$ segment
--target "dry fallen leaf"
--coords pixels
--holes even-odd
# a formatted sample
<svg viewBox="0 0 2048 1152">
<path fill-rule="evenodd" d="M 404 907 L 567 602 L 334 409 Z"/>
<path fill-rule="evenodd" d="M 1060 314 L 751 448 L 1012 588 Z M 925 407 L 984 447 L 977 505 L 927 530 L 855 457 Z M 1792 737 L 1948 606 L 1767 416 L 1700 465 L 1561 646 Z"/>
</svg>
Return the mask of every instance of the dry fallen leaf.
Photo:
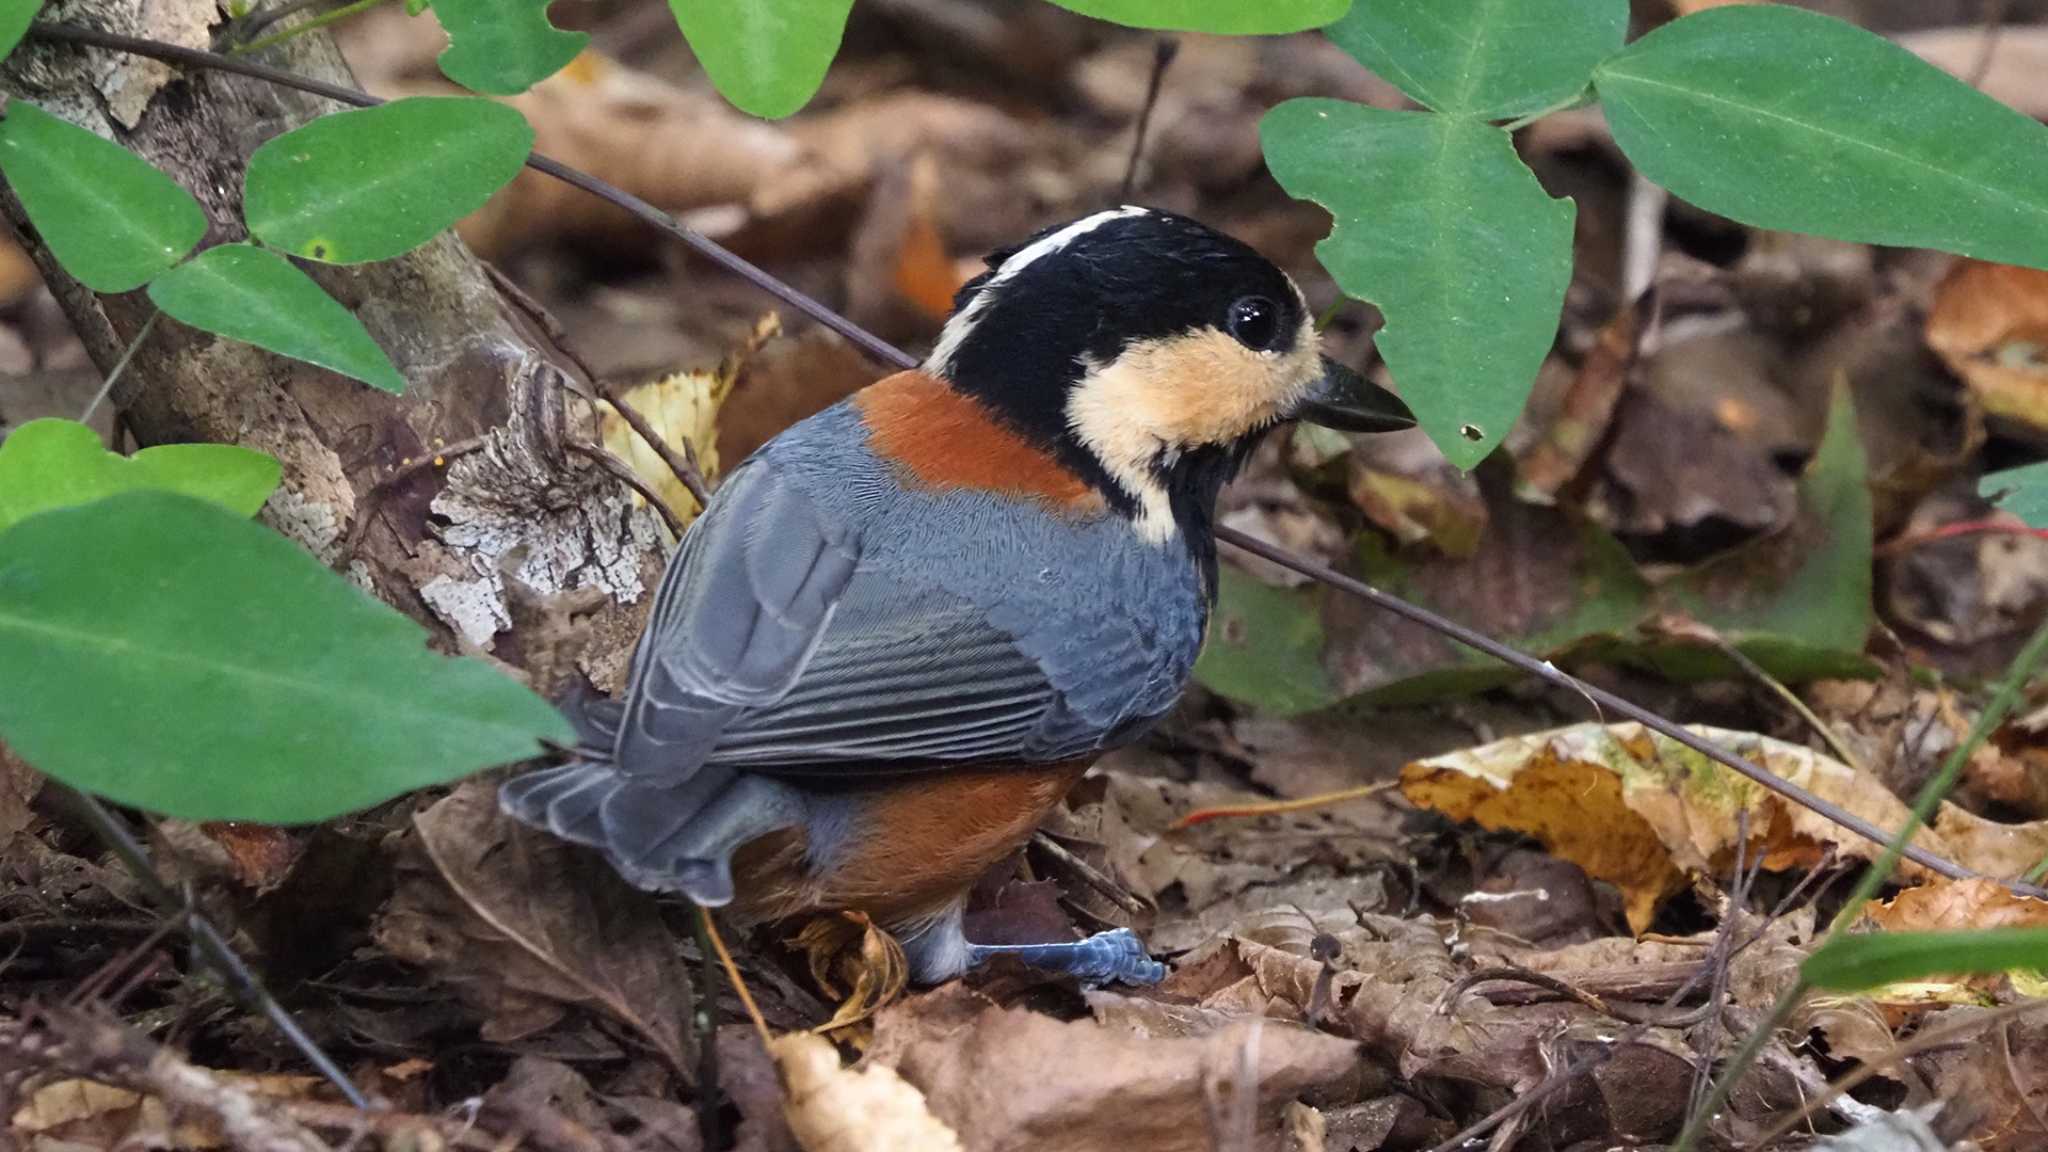
<svg viewBox="0 0 2048 1152">
<path fill-rule="evenodd" d="M 1864 909 L 1864 916 L 1885 931 L 1931 931 L 2031 927 L 2048 927 L 2048 901 L 2018 896 L 1994 879 L 1976 877 L 1962 880 L 1938 879 L 1922 886 L 1906 889 L 1889 901 L 1874 901 Z"/>
<path fill-rule="evenodd" d="M 844 912 L 836 916 L 818 916 L 805 923 L 789 945 L 806 956 L 813 980 L 828 997 L 844 996 L 831 1019 L 813 1030 L 826 1035 L 867 1019 L 900 996 L 908 981 L 908 964 L 900 944 L 863 913 Z"/>
<path fill-rule="evenodd" d="M 375 928 L 377 941 L 399 958 L 430 968 L 483 1009 L 483 1038 L 502 1043 L 543 1030 L 561 1019 L 564 1005 L 592 1006 L 628 1026 L 682 1079 L 691 1065 L 686 1027 L 691 1011 L 691 986 L 676 943 L 664 927 L 651 897 L 628 887 L 600 858 L 500 815 L 492 782 L 472 779 L 413 819 L 420 849 L 401 865 L 397 891 Z"/>
<path fill-rule="evenodd" d="M 1927 343 L 1966 384 L 1988 415 L 2014 421 L 2039 435 L 2048 433 L 2048 366 L 2043 363 L 2043 349 L 2048 346 L 2048 272 L 1971 260 L 1960 260 L 1938 287 L 1924 327 Z"/>
<path fill-rule="evenodd" d="M 922 1095 L 891 1067 L 872 1063 L 858 1070 L 843 1068 L 835 1046 L 815 1034 L 793 1033 L 774 1039 L 769 1046 L 783 1072 L 788 1092 L 785 1110 L 791 1129 L 806 1152 L 960 1152 L 962 1144 L 952 1129 L 932 1115 Z"/>
<path fill-rule="evenodd" d="M 1247 1061 L 1254 1070 L 1251 1084 L 1222 1090 L 1225 1099 L 1256 1099 L 1255 1132 L 1277 1133 L 1284 1103 L 1313 1088 L 1330 1086 L 1355 1073 L 1358 1061 L 1354 1043 L 1273 1021 L 1236 1021 L 1209 1036 L 1151 1037 L 1085 1020 L 1063 1021 L 1021 1009 L 997 1007 L 956 983 L 893 1005 L 878 1015 L 868 1063 L 891 1065 L 922 1091 L 932 1113 L 959 1133 L 962 1144 L 979 1152 L 1094 1152 L 1123 1149 L 1151 1152 L 1209 1152 L 1213 1147 L 1205 1102 L 1204 1079 L 1233 1080 Z"/>
<path fill-rule="evenodd" d="M 714 482 L 722 469 L 718 445 L 720 412 L 752 357 L 780 333 L 779 317 L 771 313 L 760 318 L 746 342 L 728 354 L 712 371 L 682 371 L 623 390 L 619 397 L 647 422 L 672 451 L 686 453 L 685 444 L 694 451 L 701 475 L 707 483 Z M 599 401 L 601 442 L 632 469 L 686 525 L 701 511 L 696 500 L 659 453 L 637 433 L 611 404 Z M 636 504 L 644 502 L 637 493 L 632 497 Z"/>
<path fill-rule="evenodd" d="M 1879 847 L 1705 757 L 1632 723 L 1607 726 L 1588 723 L 1512 738 L 1410 764 L 1403 771 L 1403 791 L 1413 802 L 1489 828 L 1512 828 L 1534 836 L 1550 850 L 1622 889 L 1634 930 L 1646 930 L 1659 902 L 1697 875 L 1719 875 L 1733 857 L 1740 811 L 1749 811 L 1751 839 L 1766 867 L 1778 870 L 1817 865 L 1830 844 L 1845 856 L 1871 859 Z M 1805 747 L 1747 733 L 1693 726 L 1691 730 L 1885 829 L 1902 826 L 1908 809 L 1876 781 Z M 1915 841 L 1934 853 L 1955 858 L 1940 831 L 1926 830 Z M 1904 862 L 1900 874 L 1920 878 L 1925 870 Z"/>
</svg>

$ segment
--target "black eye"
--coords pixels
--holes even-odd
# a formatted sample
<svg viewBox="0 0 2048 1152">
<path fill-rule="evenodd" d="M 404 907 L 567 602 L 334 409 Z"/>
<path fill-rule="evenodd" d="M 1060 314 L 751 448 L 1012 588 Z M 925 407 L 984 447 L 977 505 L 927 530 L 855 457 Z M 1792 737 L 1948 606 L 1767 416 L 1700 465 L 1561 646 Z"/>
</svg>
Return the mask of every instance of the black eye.
<svg viewBox="0 0 2048 1152">
<path fill-rule="evenodd" d="M 1228 330 L 1233 337 L 1253 350 L 1264 351 L 1272 349 L 1280 337 L 1280 309 L 1271 299 L 1258 296 L 1249 296 L 1238 299 L 1229 307 Z"/>
</svg>

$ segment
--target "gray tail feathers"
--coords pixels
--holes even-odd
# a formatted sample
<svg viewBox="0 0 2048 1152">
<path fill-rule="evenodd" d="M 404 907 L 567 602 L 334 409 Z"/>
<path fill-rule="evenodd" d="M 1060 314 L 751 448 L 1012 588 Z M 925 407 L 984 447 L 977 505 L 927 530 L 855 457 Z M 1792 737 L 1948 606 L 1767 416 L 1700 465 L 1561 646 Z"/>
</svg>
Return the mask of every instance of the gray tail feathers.
<svg viewBox="0 0 2048 1152">
<path fill-rule="evenodd" d="M 730 856 L 739 846 L 765 833 L 804 823 L 805 807 L 802 795 L 782 783 L 710 766 L 702 767 L 680 783 L 667 787 L 628 778 L 607 761 L 584 759 L 513 778 L 500 788 L 500 807 L 511 817 L 570 841 L 599 848 L 622 877 L 643 890 L 680 892 L 702 906 L 723 906 L 735 897 Z"/>
</svg>

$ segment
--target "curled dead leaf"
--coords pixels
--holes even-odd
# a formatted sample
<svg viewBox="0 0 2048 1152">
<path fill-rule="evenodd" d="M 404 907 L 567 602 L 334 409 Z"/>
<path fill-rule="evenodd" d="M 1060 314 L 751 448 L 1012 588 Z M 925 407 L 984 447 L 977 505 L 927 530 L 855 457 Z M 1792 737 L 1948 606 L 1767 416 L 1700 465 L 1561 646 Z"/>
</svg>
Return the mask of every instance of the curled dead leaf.
<svg viewBox="0 0 2048 1152">
<path fill-rule="evenodd" d="M 2016 422 L 2038 435 L 2048 435 L 2048 365 L 2043 362 L 2042 349 L 2048 346 L 2048 272 L 1971 260 L 1960 260 L 1938 287 L 1924 327 L 1927 343 L 1965 383 L 1988 415 Z"/>
<path fill-rule="evenodd" d="M 1733 858 L 1740 812 L 1748 811 L 1752 846 L 1771 870 L 1816 866 L 1830 845 L 1847 857 L 1872 859 L 1880 847 L 1846 832 L 1823 817 L 1662 736 L 1631 723 L 1606 726 L 1588 723 L 1513 738 L 1409 764 L 1403 771 L 1403 791 L 1413 802 L 1483 826 L 1521 830 L 1624 892 L 1631 927 L 1645 931 L 1659 903 L 1694 875 L 1719 874 Z M 1908 809 L 1878 781 L 1804 747 L 1753 734 L 1694 726 L 1691 731 L 1744 755 L 1754 763 L 1884 828 L 1902 827 Z M 1932 852 L 1956 858 L 1941 831 L 1923 830 L 1915 842 Z M 1907 862 L 1900 874 L 1923 879 L 1925 871 Z"/>
<path fill-rule="evenodd" d="M 774 1039 L 769 1047 L 782 1071 L 787 1093 L 785 1112 L 791 1129 L 806 1152 L 960 1152 L 962 1144 L 953 1130 L 932 1115 L 923 1096 L 891 1067 L 872 1063 L 858 1070 L 844 1068 L 833 1044 L 812 1034 L 794 1033 Z"/>
<path fill-rule="evenodd" d="M 907 961 L 900 943 L 863 913 L 848 911 L 835 916 L 819 916 L 806 922 L 789 944 L 806 956 L 812 978 L 827 996 L 843 997 L 832 1018 L 812 1031 L 828 1035 L 865 1020 L 900 996 L 909 979 Z"/>
<path fill-rule="evenodd" d="M 713 371 L 681 371 L 624 390 L 619 396 L 676 452 L 693 449 L 702 475 L 708 483 L 715 480 L 721 469 L 718 439 L 720 412 L 752 357 L 780 332 L 779 318 L 773 312 L 760 318 L 744 344 L 730 352 Z M 701 511 L 695 499 L 653 445 L 642 438 L 610 403 L 599 402 L 600 436 L 603 445 L 628 464 L 682 522 L 689 523 Z M 644 502 L 636 492 L 632 497 L 636 504 Z"/>
</svg>

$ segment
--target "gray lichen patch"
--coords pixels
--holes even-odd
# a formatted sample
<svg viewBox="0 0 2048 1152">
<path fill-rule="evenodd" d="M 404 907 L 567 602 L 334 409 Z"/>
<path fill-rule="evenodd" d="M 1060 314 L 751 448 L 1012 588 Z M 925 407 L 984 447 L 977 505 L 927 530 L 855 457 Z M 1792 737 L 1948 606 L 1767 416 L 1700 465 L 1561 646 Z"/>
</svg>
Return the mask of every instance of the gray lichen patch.
<svg viewBox="0 0 2048 1152">
<path fill-rule="evenodd" d="M 477 647 L 487 647 L 491 636 L 511 624 L 501 569 L 543 596 L 594 587 L 619 604 L 633 604 L 644 594 L 643 561 L 663 547 L 658 522 L 650 508 L 636 507 L 628 492 L 599 469 L 571 465 L 545 483 L 533 483 L 543 472 L 508 433 L 499 432 L 486 448 L 457 460 L 449 468 L 446 488 L 432 503 L 439 539 L 474 576 L 463 578 L 444 576 L 421 585 L 421 594 L 441 619 Z"/>
</svg>

